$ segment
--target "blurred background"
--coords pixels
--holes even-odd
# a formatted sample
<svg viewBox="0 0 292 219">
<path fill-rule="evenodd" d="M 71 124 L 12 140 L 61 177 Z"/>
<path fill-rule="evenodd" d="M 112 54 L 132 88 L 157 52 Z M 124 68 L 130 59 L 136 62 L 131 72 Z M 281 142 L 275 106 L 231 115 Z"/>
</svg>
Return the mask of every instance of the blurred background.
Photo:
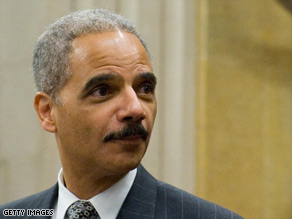
<svg viewBox="0 0 292 219">
<path fill-rule="evenodd" d="M 33 101 L 35 90 L 31 74 L 32 53 L 36 40 L 46 27 L 60 17 L 72 11 L 90 8 L 106 8 L 117 12 L 132 20 L 148 43 L 152 53 L 154 65 L 154 71 L 158 78 L 158 113 L 154 131 L 147 153 L 143 161 L 144 166 L 156 177 L 210 201 L 215 202 L 238 213 L 247 218 L 292 218 L 292 5 L 291 0 L 248 0 L 242 1 L 224 0 L 64 0 L 0 0 L 0 204 L 46 189 L 56 183 L 60 164 L 56 143 L 53 135 L 42 130 L 33 107 Z"/>
</svg>

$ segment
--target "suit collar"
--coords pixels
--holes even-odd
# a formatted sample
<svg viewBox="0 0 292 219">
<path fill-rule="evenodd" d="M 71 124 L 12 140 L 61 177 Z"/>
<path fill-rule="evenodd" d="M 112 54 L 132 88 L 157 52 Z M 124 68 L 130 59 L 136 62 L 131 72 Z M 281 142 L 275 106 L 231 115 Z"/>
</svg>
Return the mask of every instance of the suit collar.
<svg viewBox="0 0 292 219">
<path fill-rule="evenodd" d="M 30 197 L 34 197 L 32 198 L 26 198 L 25 206 L 20 208 L 27 209 L 54 209 L 54 207 L 58 197 L 58 187 L 57 182 L 54 186 L 49 189 L 42 192 L 36 194 L 36 195 Z M 51 216 L 42 217 L 45 219 L 46 218 L 51 218 Z"/>
<path fill-rule="evenodd" d="M 146 171 L 141 164 L 137 169 L 137 174 L 132 187 L 121 209 L 117 218 L 140 218 L 138 219 L 147 218 L 154 218 L 155 210 L 155 206 L 157 191 L 157 180 L 153 177 Z"/>
<path fill-rule="evenodd" d="M 32 198 L 30 203 L 27 203 L 27 208 L 30 208 L 30 206 L 33 206 L 33 208 L 38 209 L 53 209 L 55 204 L 58 197 L 58 187 L 57 182 L 54 186 L 40 193 L 36 194 L 36 196 L 33 200 Z M 39 200 L 37 202 L 33 201 L 35 200 Z"/>
</svg>

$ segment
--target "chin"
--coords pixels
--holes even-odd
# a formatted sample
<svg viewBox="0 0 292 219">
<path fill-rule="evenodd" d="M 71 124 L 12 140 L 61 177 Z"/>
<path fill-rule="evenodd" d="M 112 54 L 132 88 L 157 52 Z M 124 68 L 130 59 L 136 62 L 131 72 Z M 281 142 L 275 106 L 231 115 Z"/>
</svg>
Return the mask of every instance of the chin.
<svg viewBox="0 0 292 219">
<path fill-rule="evenodd" d="M 117 174 L 125 174 L 130 171 L 136 168 L 141 162 L 147 149 L 147 144 L 141 144 L 135 147 L 134 148 L 132 144 L 131 147 L 127 146 L 124 145 L 123 150 L 119 150 L 111 153 L 110 154 L 105 160 L 104 158 L 104 162 L 106 169 L 111 170 L 112 173 Z M 121 148 L 120 144 L 118 148 Z"/>
<path fill-rule="evenodd" d="M 142 157 L 141 159 L 133 160 L 127 160 L 126 162 L 122 162 L 118 165 L 118 169 L 124 172 L 128 172 L 136 168 L 141 163 Z"/>
<path fill-rule="evenodd" d="M 144 156 L 137 156 L 137 155 L 134 157 L 124 157 L 122 158 L 120 157 L 116 159 L 111 161 L 108 165 L 110 169 L 114 172 L 118 174 L 125 174 L 139 166 L 143 157 Z"/>
</svg>

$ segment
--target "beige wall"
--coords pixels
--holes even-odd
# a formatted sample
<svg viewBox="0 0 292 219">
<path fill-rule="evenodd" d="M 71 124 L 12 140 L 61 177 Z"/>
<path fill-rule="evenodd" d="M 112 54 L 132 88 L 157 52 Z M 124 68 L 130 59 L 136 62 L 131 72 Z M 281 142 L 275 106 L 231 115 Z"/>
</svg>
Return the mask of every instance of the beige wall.
<svg viewBox="0 0 292 219">
<path fill-rule="evenodd" d="M 264 219 L 291 218 L 292 214 L 292 53 L 292 14 L 275 0 L 263 0 L 259 1 L 249 0 L 242 1 L 226 0 L 207 1 L 200 0 L 197 5 L 198 41 L 199 49 L 198 53 L 197 90 L 197 172 L 196 188 L 199 195 L 207 199 L 221 204 L 236 211 L 246 218 Z"/>
<path fill-rule="evenodd" d="M 159 104 L 158 115 L 154 132 L 144 164 L 156 177 L 229 208 L 248 218 L 274 219 L 292 217 L 292 84 L 292 15 L 279 2 L 287 2 L 287 0 L 248 0 L 244 1 L 226 0 L 76 0 L 0 0 L 0 204 L 44 189 L 55 183 L 60 165 L 54 137 L 41 129 L 32 106 L 35 91 L 30 73 L 31 58 L 34 42 L 47 25 L 72 10 L 95 7 L 102 7 L 115 10 L 132 19 L 152 49 L 154 68 L 159 80 L 157 96 Z"/>
<path fill-rule="evenodd" d="M 0 204 L 47 188 L 55 183 L 60 166 L 57 149 L 53 135 L 47 133 L 41 129 L 33 108 L 34 87 L 30 72 L 32 50 L 36 40 L 45 28 L 57 18 L 66 14 L 71 10 L 99 7 L 115 10 L 129 18 L 134 22 L 150 46 L 153 56 L 155 73 L 158 78 L 158 115 L 154 132 L 147 154 L 143 162 L 147 168 L 157 177 L 191 192 L 194 190 L 194 100 L 194 91 L 193 87 L 194 69 L 194 1 L 185 0 L 64 0 L 0 0 L 0 7 L 0 160 Z"/>
</svg>

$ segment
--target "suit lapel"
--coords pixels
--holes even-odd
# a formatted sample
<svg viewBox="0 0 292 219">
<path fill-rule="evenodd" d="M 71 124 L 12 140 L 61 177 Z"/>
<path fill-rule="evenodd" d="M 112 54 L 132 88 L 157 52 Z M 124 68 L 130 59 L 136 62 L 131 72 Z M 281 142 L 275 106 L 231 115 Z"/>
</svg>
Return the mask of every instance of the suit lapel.
<svg viewBox="0 0 292 219">
<path fill-rule="evenodd" d="M 54 186 L 49 189 L 26 198 L 21 200 L 26 200 L 21 202 L 24 204 L 20 205 L 17 205 L 17 208 L 26 209 L 54 209 L 54 206 L 56 201 L 58 197 L 58 186 L 56 183 Z M 27 219 L 33 217 L 31 216 L 25 216 L 24 219 L 27 218 Z M 44 218 L 51 218 L 51 216 L 44 216 L 46 217 L 41 217 Z"/>
<path fill-rule="evenodd" d="M 138 219 L 154 218 L 155 210 L 155 206 L 157 190 L 157 180 L 154 178 L 144 169 L 142 165 L 140 165 L 137 170 L 137 174 L 132 187 L 124 202 L 117 218 L 120 219 L 125 218 Z"/>
<path fill-rule="evenodd" d="M 53 209 L 54 207 L 54 205 L 58 197 L 58 186 L 56 183 L 54 186 L 47 190 L 36 195 L 39 196 L 35 198 L 35 200 L 38 200 L 33 203 L 34 208 L 39 209 Z"/>
</svg>

